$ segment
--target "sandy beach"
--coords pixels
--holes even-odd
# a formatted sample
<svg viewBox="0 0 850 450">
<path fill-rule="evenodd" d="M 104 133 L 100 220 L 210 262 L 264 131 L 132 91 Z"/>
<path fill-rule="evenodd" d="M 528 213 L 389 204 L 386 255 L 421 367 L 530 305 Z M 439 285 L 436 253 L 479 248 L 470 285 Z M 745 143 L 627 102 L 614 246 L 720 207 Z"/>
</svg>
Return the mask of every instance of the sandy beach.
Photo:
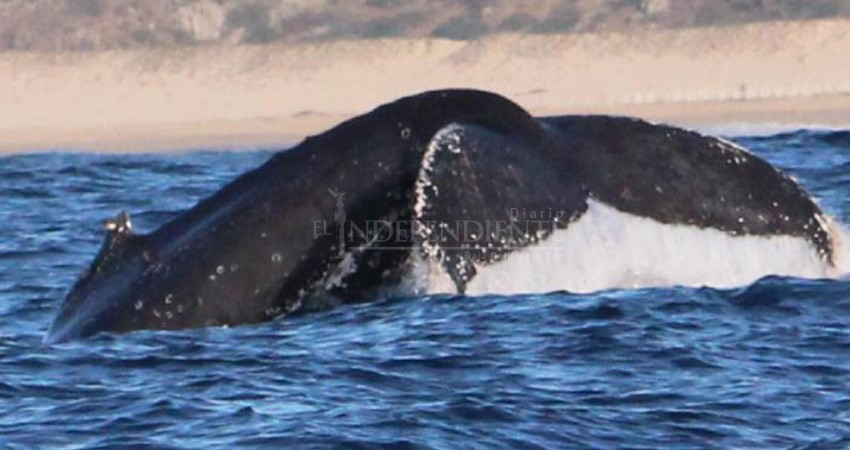
<svg viewBox="0 0 850 450">
<path fill-rule="evenodd" d="M 527 35 L 499 35 L 472 42 L 441 40 L 370 40 L 295 45 L 240 46 L 69 53 L 0 52 L 0 153 L 58 150 L 115 151 L 176 151 L 205 148 L 282 147 L 392 99 L 424 90 L 451 87 L 473 87 L 502 93 L 536 114 L 600 113 L 629 115 L 696 128 L 743 124 L 850 127 L 850 20 L 826 20 L 678 30 L 648 30 L 627 34 Z"/>
</svg>

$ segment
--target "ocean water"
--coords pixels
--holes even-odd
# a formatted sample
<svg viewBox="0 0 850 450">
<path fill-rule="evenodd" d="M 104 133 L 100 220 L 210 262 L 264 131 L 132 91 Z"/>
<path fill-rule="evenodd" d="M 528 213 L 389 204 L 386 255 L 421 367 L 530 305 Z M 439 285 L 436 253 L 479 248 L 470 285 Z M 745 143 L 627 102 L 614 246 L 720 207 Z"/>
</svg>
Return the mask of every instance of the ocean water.
<svg viewBox="0 0 850 450">
<path fill-rule="evenodd" d="M 829 449 L 850 448 L 850 281 L 770 278 L 736 289 L 676 288 L 607 291 L 581 295 L 566 293 L 468 297 L 437 296 L 387 300 L 284 319 L 259 326 L 112 335 L 45 347 L 41 341 L 66 291 L 95 255 L 102 237 L 102 222 L 123 208 L 132 213 L 137 230 L 152 230 L 238 174 L 265 161 L 269 152 L 245 151 L 148 155 L 39 154 L 0 157 L 0 448 L 516 448 L 746 448 Z M 850 224 L 850 132 L 801 131 L 779 135 L 735 138 L 761 156 L 795 175 L 830 214 Z"/>
</svg>

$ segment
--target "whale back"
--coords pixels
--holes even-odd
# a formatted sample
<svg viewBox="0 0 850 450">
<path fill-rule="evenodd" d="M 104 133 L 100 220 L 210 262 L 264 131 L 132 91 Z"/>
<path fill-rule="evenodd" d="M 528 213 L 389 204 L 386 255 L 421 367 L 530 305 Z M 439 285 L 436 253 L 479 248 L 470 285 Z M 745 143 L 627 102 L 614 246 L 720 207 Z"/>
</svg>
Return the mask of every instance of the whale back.
<svg viewBox="0 0 850 450">
<path fill-rule="evenodd" d="M 334 290 L 345 302 L 366 299 L 362 292 L 383 282 L 409 253 L 409 244 L 384 252 L 369 252 L 340 275 L 341 256 L 357 254 L 363 242 L 338 240 L 337 236 L 316 232 L 317 228 L 335 230 L 343 220 L 347 225 L 372 220 L 409 220 L 415 180 L 427 145 L 438 130 L 454 122 L 470 123 L 531 141 L 546 139 L 540 127 L 526 111 L 500 95 L 472 90 L 445 90 L 407 97 L 345 122 L 320 135 L 310 137 L 294 148 L 276 153 L 263 165 L 246 173 L 152 233 L 132 239 L 144 243 L 152 260 L 145 260 L 140 252 L 113 253 L 111 270 L 94 279 L 76 284 L 69 292 L 46 341 L 57 342 L 104 331 L 123 332 L 140 329 L 172 329 L 257 323 L 310 307 L 334 278 Z"/>
<path fill-rule="evenodd" d="M 53 324 L 49 333 L 55 335 L 62 335 L 70 331 L 77 332 L 81 330 L 95 330 L 103 327 L 114 320 L 116 302 L 112 302 L 114 293 L 129 289 L 131 280 L 145 271 L 150 259 L 150 251 L 143 236 L 134 234 L 130 217 L 126 212 L 122 211 L 114 218 L 106 221 L 104 225 L 106 232 L 101 248 L 89 267 L 78 279 L 68 294 Z"/>
</svg>

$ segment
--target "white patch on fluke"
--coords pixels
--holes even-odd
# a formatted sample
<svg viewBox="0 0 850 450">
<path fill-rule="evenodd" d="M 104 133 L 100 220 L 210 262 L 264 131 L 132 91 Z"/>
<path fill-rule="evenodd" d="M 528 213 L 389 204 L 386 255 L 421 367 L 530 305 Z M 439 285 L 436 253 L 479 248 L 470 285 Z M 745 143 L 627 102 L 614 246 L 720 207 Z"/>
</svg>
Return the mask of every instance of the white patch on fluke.
<svg viewBox="0 0 850 450">
<path fill-rule="evenodd" d="M 617 288 L 663 287 L 677 285 L 698 287 L 707 286 L 722 288 L 746 285 L 768 275 L 794 276 L 804 278 L 832 278 L 850 272 L 850 250 L 846 232 L 830 219 L 830 228 L 836 244 L 835 268 L 822 260 L 813 245 L 801 238 L 788 236 L 734 236 L 718 230 L 686 225 L 668 225 L 649 219 L 621 212 L 601 202 L 590 199 L 587 212 L 565 230 L 559 230 L 538 244 L 514 251 L 504 260 L 487 265 L 476 264 L 477 274 L 467 286 L 467 295 L 510 294 L 557 291 L 588 292 Z M 454 286 L 437 263 L 429 259 L 411 274 L 419 279 L 418 286 L 428 293 L 454 293 Z"/>
</svg>

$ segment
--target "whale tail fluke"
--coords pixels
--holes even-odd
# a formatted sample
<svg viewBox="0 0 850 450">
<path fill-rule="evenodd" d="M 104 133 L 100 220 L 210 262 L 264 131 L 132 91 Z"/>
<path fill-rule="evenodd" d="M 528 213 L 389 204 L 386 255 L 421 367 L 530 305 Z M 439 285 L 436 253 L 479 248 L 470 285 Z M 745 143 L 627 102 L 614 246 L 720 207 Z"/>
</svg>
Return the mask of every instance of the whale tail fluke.
<svg viewBox="0 0 850 450">
<path fill-rule="evenodd" d="M 494 294 L 564 291 L 586 292 L 622 287 L 740 285 L 770 274 L 817 278 L 836 266 L 833 259 L 837 234 L 813 198 L 792 178 L 735 144 L 689 131 L 635 119 L 601 116 L 568 116 L 535 118 L 515 103 L 496 94 L 469 90 L 449 90 L 421 93 L 379 107 L 271 157 L 265 164 L 244 174 L 150 234 L 136 235 L 126 211 L 107 221 L 105 241 L 94 262 L 70 291 L 47 338 L 52 343 L 105 331 L 120 332 L 142 329 L 169 329 L 255 323 L 297 311 L 309 311 L 333 304 L 375 300 L 387 292 Z"/>
<path fill-rule="evenodd" d="M 794 179 L 774 168 L 771 164 L 740 147 L 725 140 L 670 126 L 653 124 L 639 119 L 603 116 L 562 116 L 539 119 L 563 148 L 552 163 L 560 163 L 576 169 L 593 197 L 621 211 L 649 218 L 665 224 L 683 224 L 722 231 L 733 236 L 757 235 L 762 236 L 795 236 L 807 239 L 826 263 L 833 264 L 833 244 L 821 210 L 814 200 Z"/>
<path fill-rule="evenodd" d="M 476 275 L 478 268 L 498 262 L 515 250 L 538 243 L 555 230 L 564 227 L 587 209 L 587 193 L 568 168 L 554 166 L 548 162 L 545 151 L 539 151 L 540 142 L 530 142 L 523 136 L 511 136 L 490 128 L 472 125 L 453 124 L 440 130 L 431 141 L 425 153 L 416 184 L 414 212 L 417 223 L 417 233 L 426 256 L 439 263 L 454 283 L 458 292 L 465 292 L 466 284 Z"/>
</svg>

